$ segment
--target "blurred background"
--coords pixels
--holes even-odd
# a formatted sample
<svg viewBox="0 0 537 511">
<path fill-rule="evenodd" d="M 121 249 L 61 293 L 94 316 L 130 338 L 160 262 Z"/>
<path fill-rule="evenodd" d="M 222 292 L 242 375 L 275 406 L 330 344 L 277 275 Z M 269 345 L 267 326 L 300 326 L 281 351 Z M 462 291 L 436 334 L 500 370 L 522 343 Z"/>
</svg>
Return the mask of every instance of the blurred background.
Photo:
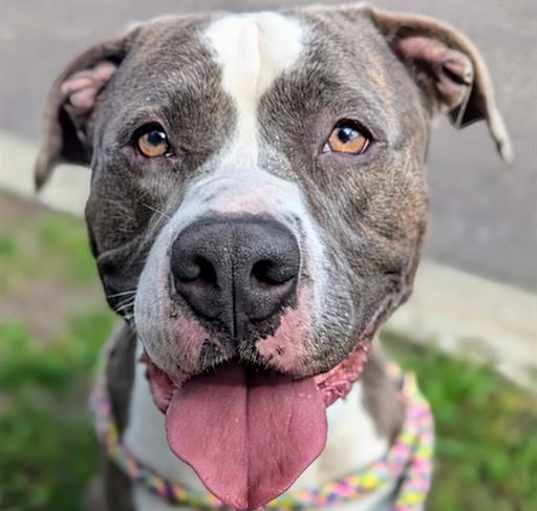
<svg viewBox="0 0 537 511">
<path fill-rule="evenodd" d="M 499 160 L 483 122 L 457 132 L 441 119 L 433 136 L 428 169 L 431 195 L 431 215 L 424 262 L 419 270 L 414 297 L 388 324 L 381 335 L 387 350 L 407 369 L 415 371 L 434 409 L 438 431 L 437 468 L 429 510 L 537 510 L 537 158 L 537 3 L 533 0 L 481 0 L 469 1 L 377 0 L 374 5 L 438 16 L 465 31 L 480 49 L 492 73 L 499 105 L 513 139 L 516 161 L 509 168 Z M 115 322 L 104 303 L 80 216 L 87 192 L 88 170 L 63 167 L 41 198 L 32 195 L 31 170 L 39 137 L 39 118 L 49 86 L 68 61 L 87 47 L 122 30 L 130 22 L 164 14 L 216 9 L 253 10 L 309 3 L 300 1 L 232 0 L 227 1 L 117 0 L 2 0 L 0 20 L 0 510 L 82 510 L 85 490 L 98 468 L 97 451 L 86 403 L 97 352 Z"/>
</svg>

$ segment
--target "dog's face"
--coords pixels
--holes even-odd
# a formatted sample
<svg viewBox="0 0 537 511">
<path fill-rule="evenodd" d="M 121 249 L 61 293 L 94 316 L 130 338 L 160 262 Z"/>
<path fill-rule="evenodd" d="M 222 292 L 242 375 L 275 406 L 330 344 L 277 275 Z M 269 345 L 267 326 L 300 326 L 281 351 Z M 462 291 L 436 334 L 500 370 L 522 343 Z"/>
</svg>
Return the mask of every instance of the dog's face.
<svg viewBox="0 0 537 511">
<path fill-rule="evenodd" d="M 296 379 L 326 372 L 348 357 L 358 344 L 370 341 L 379 324 L 409 295 L 426 224 L 427 198 L 424 170 L 432 114 L 447 111 L 460 124 L 486 117 L 499 144 L 506 142 L 481 60 L 469 43 L 448 27 L 420 18 L 407 18 L 361 7 L 335 9 L 308 9 L 275 14 L 166 17 L 136 27 L 122 38 L 84 53 L 60 78 L 52 97 L 49 139 L 41 155 L 37 177 L 45 176 L 56 158 L 91 161 L 92 185 L 86 212 L 92 247 L 110 304 L 136 328 L 156 380 L 164 378 L 178 385 L 225 362 L 267 368 Z M 157 386 L 157 404 L 166 410 L 167 404 Z"/>
<path fill-rule="evenodd" d="M 132 48 L 101 95 L 91 135 L 95 140 L 92 191 L 86 212 L 101 274 L 109 297 L 137 288 L 133 320 L 150 359 L 174 378 L 196 374 L 233 357 L 301 377 L 326 371 L 348 356 L 358 340 L 370 337 L 380 319 L 408 293 L 425 226 L 426 202 L 423 165 L 427 143 L 427 114 L 415 84 L 393 54 L 383 50 L 384 39 L 367 19 L 355 19 L 345 36 L 337 36 L 334 20 L 326 19 L 326 27 L 305 17 L 263 14 L 209 19 L 165 19 L 141 28 Z"/>
</svg>

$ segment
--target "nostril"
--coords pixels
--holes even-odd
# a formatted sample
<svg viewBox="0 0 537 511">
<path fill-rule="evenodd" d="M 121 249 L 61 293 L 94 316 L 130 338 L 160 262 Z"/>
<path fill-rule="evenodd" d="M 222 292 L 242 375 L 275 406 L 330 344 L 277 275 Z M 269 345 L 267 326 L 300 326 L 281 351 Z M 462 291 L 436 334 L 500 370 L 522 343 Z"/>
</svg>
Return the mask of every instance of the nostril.
<svg viewBox="0 0 537 511">
<path fill-rule="evenodd" d="M 272 259 L 262 259 L 262 260 L 255 262 L 251 271 L 251 278 L 257 283 L 261 285 L 272 286 L 276 286 L 284 284 L 296 277 L 295 272 L 291 265 L 282 264 Z"/>
<path fill-rule="evenodd" d="M 218 279 L 216 270 L 213 264 L 209 260 L 201 256 L 195 259 L 199 270 L 198 272 L 197 279 L 205 283 L 210 284 L 216 284 Z"/>
<path fill-rule="evenodd" d="M 190 259 L 190 261 L 186 261 L 176 269 L 175 274 L 176 278 L 181 282 L 185 284 L 196 282 L 213 285 L 217 283 L 217 275 L 215 267 L 207 258 L 198 255 Z"/>
</svg>

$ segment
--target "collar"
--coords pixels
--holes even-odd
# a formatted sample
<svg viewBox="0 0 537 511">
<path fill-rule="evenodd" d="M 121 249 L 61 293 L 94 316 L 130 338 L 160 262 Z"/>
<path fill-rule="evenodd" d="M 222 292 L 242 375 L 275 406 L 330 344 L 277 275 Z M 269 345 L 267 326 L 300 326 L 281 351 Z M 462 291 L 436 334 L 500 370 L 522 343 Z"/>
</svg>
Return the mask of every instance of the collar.
<svg viewBox="0 0 537 511">
<path fill-rule="evenodd" d="M 394 364 L 388 364 L 389 375 L 399 384 L 401 398 L 405 403 L 406 412 L 402 428 L 387 453 L 379 460 L 341 478 L 323 484 L 316 488 L 288 491 L 265 506 L 266 511 L 301 511 L 310 509 L 331 507 L 337 504 L 360 501 L 393 481 L 398 481 L 396 493 L 392 498 L 392 511 L 422 511 L 431 484 L 434 441 L 434 423 L 430 405 L 419 390 L 414 375 L 402 373 L 401 369 Z M 173 506 L 184 506 L 201 511 L 229 511 L 226 507 L 209 492 L 200 492 L 189 489 L 179 482 L 166 479 L 138 460 L 121 441 L 118 428 L 113 414 L 104 371 L 101 372 L 91 398 L 91 406 L 94 414 L 97 435 L 108 456 L 134 483 L 145 486 L 150 492 L 159 496 Z"/>
</svg>

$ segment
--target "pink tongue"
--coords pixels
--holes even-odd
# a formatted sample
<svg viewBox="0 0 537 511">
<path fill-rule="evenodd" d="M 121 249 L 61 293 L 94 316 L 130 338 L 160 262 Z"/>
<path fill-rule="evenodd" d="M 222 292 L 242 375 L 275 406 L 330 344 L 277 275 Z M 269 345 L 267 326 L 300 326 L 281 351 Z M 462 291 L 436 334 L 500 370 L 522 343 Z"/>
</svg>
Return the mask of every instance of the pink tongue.
<svg viewBox="0 0 537 511">
<path fill-rule="evenodd" d="M 327 428 L 325 406 L 314 380 L 310 378 L 295 381 L 272 372 L 248 373 L 241 367 L 232 366 L 218 370 L 216 374 L 196 377 L 175 392 L 166 416 L 166 429 L 168 442 L 173 452 L 192 467 L 209 490 L 226 505 L 239 509 L 254 509 L 262 506 L 285 491 L 317 457 L 325 446 Z"/>
</svg>

